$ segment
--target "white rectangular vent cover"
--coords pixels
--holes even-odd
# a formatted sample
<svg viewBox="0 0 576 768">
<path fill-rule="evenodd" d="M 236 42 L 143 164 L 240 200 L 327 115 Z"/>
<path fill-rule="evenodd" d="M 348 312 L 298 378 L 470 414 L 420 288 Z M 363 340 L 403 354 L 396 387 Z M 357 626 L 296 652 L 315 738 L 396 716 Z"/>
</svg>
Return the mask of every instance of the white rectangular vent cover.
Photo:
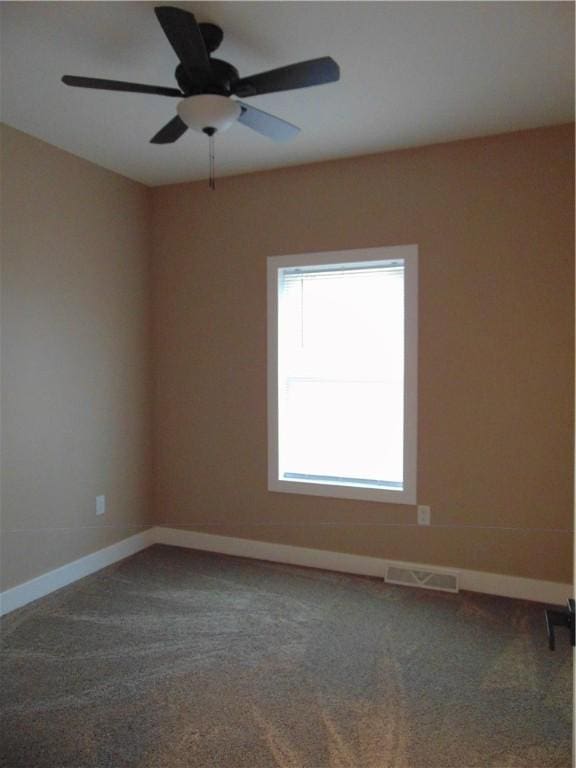
<svg viewBox="0 0 576 768">
<path fill-rule="evenodd" d="M 458 574 L 454 572 L 442 571 L 433 571 L 418 569 L 413 569 L 408 567 L 388 566 L 386 570 L 385 582 L 389 583 L 407 586 L 412 586 L 455 593 L 459 591 Z"/>
</svg>

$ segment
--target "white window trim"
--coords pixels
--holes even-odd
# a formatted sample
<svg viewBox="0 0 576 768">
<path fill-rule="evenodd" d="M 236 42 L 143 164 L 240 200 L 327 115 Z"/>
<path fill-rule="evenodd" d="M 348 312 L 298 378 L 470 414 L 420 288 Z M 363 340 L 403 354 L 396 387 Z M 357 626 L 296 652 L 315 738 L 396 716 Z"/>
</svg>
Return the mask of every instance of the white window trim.
<svg viewBox="0 0 576 768">
<path fill-rule="evenodd" d="M 418 283 L 418 245 L 401 245 L 343 251 L 276 256 L 268 257 L 268 491 L 415 505 L 417 497 L 417 399 Z M 402 491 L 280 480 L 278 474 L 278 269 L 289 267 L 373 261 L 403 259 L 406 266 L 405 316 L 404 463 L 404 487 Z"/>
</svg>

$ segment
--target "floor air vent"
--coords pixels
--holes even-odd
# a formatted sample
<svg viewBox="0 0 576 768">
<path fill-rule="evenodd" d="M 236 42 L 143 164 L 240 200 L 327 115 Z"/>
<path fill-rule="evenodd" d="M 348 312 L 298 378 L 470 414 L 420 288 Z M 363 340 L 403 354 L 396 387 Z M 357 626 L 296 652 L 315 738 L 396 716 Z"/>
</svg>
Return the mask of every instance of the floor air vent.
<svg viewBox="0 0 576 768">
<path fill-rule="evenodd" d="M 458 574 L 451 572 L 433 571 L 414 569 L 408 567 L 388 566 L 386 572 L 385 581 L 388 583 L 401 585 L 418 587 L 455 593 L 459 591 L 458 580 Z"/>
</svg>

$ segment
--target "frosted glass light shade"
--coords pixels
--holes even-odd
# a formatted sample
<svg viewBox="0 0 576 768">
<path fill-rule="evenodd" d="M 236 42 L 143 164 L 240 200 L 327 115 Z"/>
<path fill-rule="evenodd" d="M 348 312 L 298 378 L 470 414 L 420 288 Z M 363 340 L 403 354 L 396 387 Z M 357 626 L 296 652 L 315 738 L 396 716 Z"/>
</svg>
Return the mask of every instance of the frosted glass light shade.
<svg viewBox="0 0 576 768">
<path fill-rule="evenodd" d="M 228 97 L 212 94 L 203 94 L 188 97 L 180 101 L 177 107 L 177 111 L 180 118 L 189 128 L 202 132 L 206 129 L 212 128 L 219 133 L 227 129 L 242 114 L 239 104 Z"/>
</svg>

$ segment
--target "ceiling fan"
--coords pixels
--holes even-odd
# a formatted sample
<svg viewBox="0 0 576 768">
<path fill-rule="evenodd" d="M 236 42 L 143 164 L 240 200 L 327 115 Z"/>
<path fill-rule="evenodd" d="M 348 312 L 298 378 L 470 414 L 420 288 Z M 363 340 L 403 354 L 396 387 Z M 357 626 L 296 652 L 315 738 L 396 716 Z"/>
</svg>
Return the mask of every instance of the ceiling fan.
<svg viewBox="0 0 576 768">
<path fill-rule="evenodd" d="M 67 85 L 87 88 L 144 93 L 180 98 L 177 113 L 150 141 L 155 144 L 172 144 L 190 128 L 200 131 L 211 137 L 227 128 L 236 121 L 275 141 L 286 141 L 299 133 L 300 129 L 288 122 L 251 106 L 233 97 L 247 98 L 262 94 L 302 88 L 337 81 L 340 76 L 339 67 L 331 57 L 325 57 L 304 61 L 246 77 L 240 77 L 237 69 L 226 61 L 213 58 L 211 54 L 218 48 L 223 38 L 222 28 L 210 23 L 197 23 L 193 14 L 175 7 L 159 6 L 153 10 L 179 61 L 175 71 L 178 88 L 158 86 L 95 78 L 64 75 L 61 80 Z"/>
</svg>

